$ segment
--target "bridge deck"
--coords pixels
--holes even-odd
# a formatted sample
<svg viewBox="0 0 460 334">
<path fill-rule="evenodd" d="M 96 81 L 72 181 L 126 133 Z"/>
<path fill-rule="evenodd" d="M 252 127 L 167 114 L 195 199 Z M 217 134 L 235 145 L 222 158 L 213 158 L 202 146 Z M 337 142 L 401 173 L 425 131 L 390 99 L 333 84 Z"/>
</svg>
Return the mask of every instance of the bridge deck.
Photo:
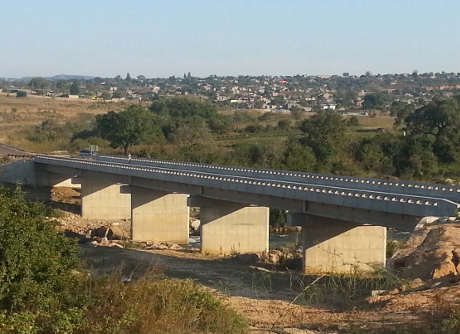
<svg viewBox="0 0 460 334">
<path fill-rule="evenodd" d="M 164 160 L 136 159 L 131 159 L 129 163 L 139 166 L 144 166 L 159 167 L 192 171 L 199 172 L 209 172 L 267 179 L 275 179 L 281 181 L 290 181 L 300 183 L 349 188 L 363 190 L 368 190 L 406 195 L 410 195 L 441 198 L 460 203 L 460 187 L 440 184 L 434 184 L 396 180 L 389 180 L 370 178 L 363 178 L 347 176 L 329 175 L 291 171 L 276 170 L 268 169 L 258 169 L 243 167 L 213 165 L 200 163 L 182 162 L 176 162 Z M 98 156 L 94 158 L 99 161 L 122 163 L 128 163 L 128 159 L 123 157 L 103 156 Z"/>
<path fill-rule="evenodd" d="M 400 187 L 395 185 L 381 185 L 383 190 L 369 189 L 363 189 L 362 184 L 371 185 L 366 183 L 349 181 L 356 178 L 341 181 L 340 179 L 335 182 L 330 175 L 327 179 L 302 177 L 307 173 L 286 172 L 282 175 L 277 173 L 282 171 L 258 170 L 218 166 L 212 168 L 205 166 L 182 165 L 178 163 L 164 163 L 152 162 L 136 160 L 129 162 L 121 158 L 113 158 L 110 162 L 108 157 L 101 157 L 96 160 L 69 158 L 63 158 L 48 156 L 37 156 L 33 159 L 36 163 L 98 172 L 192 185 L 202 187 L 231 191 L 235 194 L 242 193 L 307 202 L 313 202 L 388 213 L 415 216 L 454 216 L 458 210 L 459 194 L 458 189 L 453 187 L 434 185 L 437 189 L 426 189 L 427 192 L 434 191 L 444 196 L 426 196 L 386 191 Z M 230 200 L 237 201 L 234 195 Z M 451 197 L 457 200 L 452 202 Z M 319 183 L 324 180 L 324 184 Z M 380 184 L 371 184 L 376 186 Z"/>
</svg>

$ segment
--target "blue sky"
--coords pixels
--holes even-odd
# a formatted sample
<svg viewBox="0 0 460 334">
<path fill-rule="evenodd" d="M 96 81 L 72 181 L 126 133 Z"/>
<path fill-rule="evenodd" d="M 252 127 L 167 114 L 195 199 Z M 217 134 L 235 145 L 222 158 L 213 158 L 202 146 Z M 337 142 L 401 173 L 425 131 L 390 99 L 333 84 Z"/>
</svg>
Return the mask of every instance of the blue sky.
<svg viewBox="0 0 460 334">
<path fill-rule="evenodd" d="M 6 1 L 0 7 L 0 77 L 45 76 L 64 73 L 106 76 L 124 75 L 128 72 L 135 76 L 141 74 L 151 77 L 179 75 L 189 71 L 195 76 L 254 74 L 339 74 L 346 72 L 360 74 L 369 71 L 377 73 L 411 72 L 416 69 L 420 72 L 460 72 L 460 0 L 229 0 L 135 0 L 127 1 L 109 0 L 77 1 L 47 0 L 39 1 L 25 0 L 20 2 Z"/>
</svg>

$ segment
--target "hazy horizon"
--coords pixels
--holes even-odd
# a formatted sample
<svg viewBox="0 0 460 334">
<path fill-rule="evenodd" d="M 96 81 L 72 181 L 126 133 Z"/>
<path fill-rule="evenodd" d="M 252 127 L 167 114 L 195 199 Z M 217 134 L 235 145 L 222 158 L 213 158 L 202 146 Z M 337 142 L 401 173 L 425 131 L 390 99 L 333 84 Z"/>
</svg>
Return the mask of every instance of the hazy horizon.
<svg viewBox="0 0 460 334">
<path fill-rule="evenodd" d="M 460 72 L 460 21 L 456 18 L 460 9 L 460 2 L 451 0 L 433 2 L 426 0 L 406 0 L 390 2 L 380 2 L 361 0 L 330 0 L 319 2 L 295 0 L 287 2 L 254 0 L 223 2 L 204 0 L 191 2 L 183 0 L 170 3 L 142 0 L 136 2 L 136 6 L 109 1 L 92 2 L 85 0 L 72 4 L 51 0 L 44 3 L 25 1 L 19 6 L 11 2 L 3 4 L 0 19 L 3 32 L 0 37 L 2 48 L 0 55 L 0 77 L 15 78 L 40 76 L 45 77 L 61 74 L 106 77 L 123 76 L 128 72 L 134 77 L 141 74 L 149 78 L 179 76 L 189 72 L 198 77 L 236 75 L 341 75 L 344 71 L 356 76 L 369 71 L 373 73 L 411 73 L 414 69 L 420 72 Z"/>
<path fill-rule="evenodd" d="M 328 76 L 343 76 L 344 73 L 348 73 L 350 77 L 351 76 L 358 76 L 364 75 L 367 73 L 359 73 L 353 74 L 346 71 L 342 73 L 322 74 L 307 74 L 303 73 L 287 74 L 243 74 L 229 75 L 217 75 L 217 77 L 229 77 L 248 76 L 259 77 L 263 76 L 268 77 L 293 77 L 299 75 L 303 75 L 315 77 Z M 74 77 L 97 78 L 113 78 L 116 76 L 101 76 L 89 74 L 82 74 L 56 73 L 58 74 L 42 75 L 40 76 L 26 75 L 19 77 L 4 77 L 0 76 L 0 78 L 5 79 L 12 79 L 16 80 L 36 78 L 43 78 L 50 79 L 56 77 L 63 76 Z M 177 78 L 182 76 L 188 73 L 184 73 L 179 75 L 174 74 L 163 76 L 144 76 L 148 79 L 165 79 L 174 76 Z M 370 73 L 374 76 L 379 75 L 409 75 L 413 73 L 413 71 L 409 72 L 380 73 Z M 438 71 L 422 72 L 417 70 L 417 73 L 420 75 L 428 73 L 444 73 L 451 74 L 449 73 L 459 74 L 460 72 L 452 71 Z M 139 75 L 143 75 L 142 73 L 133 74 L 133 73 L 128 72 L 119 74 L 124 80 L 127 73 L 129 73 L 132 78 L 136 78 Z M 191 73 L 192 77 L 199 78 L 207 78 L 214 75 L 213 74 L 205 75 L 204 76 L 194 75 Z"/>
</svg>

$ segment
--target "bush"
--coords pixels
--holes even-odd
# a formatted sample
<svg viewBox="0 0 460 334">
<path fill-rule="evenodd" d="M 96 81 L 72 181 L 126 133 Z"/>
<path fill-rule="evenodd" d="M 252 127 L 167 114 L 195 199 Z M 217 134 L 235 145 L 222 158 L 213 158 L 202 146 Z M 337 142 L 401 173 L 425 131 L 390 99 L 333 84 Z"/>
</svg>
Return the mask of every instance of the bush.
<svg viewBox="0 0 460 334">
<path fill-rule="evenodd" d="M 42 297 L 51 295 L 62 290 L 62 283 L 71 270 L 78 267 L 78 249 L 74 243 L 57 232 L 54 224 L 45 221 L 45 215 L 50 215 L 50 211 L 40 204 L 32 203 L 26 201 L 20 189 L 13 191 L 0 188 L 0 308 L 15 311 L 20 311 L 26 309 L 32 309 L 49 308 L 55 302 L 51 299 Z"/>
<path fill-rule="evenodd" d="M 77 257 L 78 249 L 75 243 L 58 233 L 55 225 L 47 221 L 44 217 L 49 216 L 53 213 L 41 204 L 27 202 L 20 189 L 9 190 L 0 187 L 0 333 L 27 333 L 58 332 L 62 329 L 74 327 L 79 323 L 84 311 L 79 309 L 84 305 L 84 299 L 73 293 L 79 291 L 83 282 L 74 278 L 72 270 L 78 268 L 79 262 Z"/>
<path fill-rule="evenodd" d="M 167 280 L 157 277 L 147 276 L 128 284 L 123 283 L 120 274 L 94 279 L 79 270 L 78 249 L 75 242 L 58 233 L 54 224 L 47 221 L 46 217 L 54 213 L 41 204 L 27 202 L 19 188 L 11 191 L 0 187 L 0 334 L 13 333 L 21 334 L 70 333 L 80 334 L 93 333 L 147 334 L 162 333 L 212 333 L 235 334 L 246 332 L 247 323 L 219 299 L 191 281 Z"/>
<path fill-rule="evenodd" d="M 92 287 L 91 292 L 95 301 L 89 306 L 87 320 L 78 333 L 137 333 L 141 334 L 170 333 L 216 333 L 229 334 L 244 333 L 247 328 L 246 321 L 230 309 L 212 294 L 190 280 L 172 280 L 168 279 L 160 280 L 156 277 L 146 276 L 131 284 L 124 284 L 118 275 L 114 275 L 109 278 L 97 281 Z"/>
</svg>

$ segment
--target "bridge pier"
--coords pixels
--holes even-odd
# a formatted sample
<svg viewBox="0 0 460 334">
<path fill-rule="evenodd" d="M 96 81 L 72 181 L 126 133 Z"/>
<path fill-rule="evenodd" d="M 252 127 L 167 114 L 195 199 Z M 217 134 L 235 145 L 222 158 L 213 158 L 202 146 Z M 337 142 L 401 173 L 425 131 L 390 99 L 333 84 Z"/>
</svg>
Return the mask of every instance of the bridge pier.
<svg viewBox="0 0 460 334">
<path fill-rule="evenodd" d="M 348 222 L 304 214 L 294 213 L 290 218 L 298 225 L 302 225 L 303 255 L 304 255 L 303 268 L 304 273 L 332 272 L 341 273 L 348 273 L 354 270 L 363 271 L 373 271 L 377 268 L 385 267 L 386 261 L 386 227 L 378 226 L 358 225 Z"/>
<path fill-rule="evenodd" d="M 131 208 L 132 212 L 131 219 L 132 240 L 137 241 L 167 241 L 182 244 L 187 244 L 189 240 L 189 218 L 188 195 L 163 192 L 134 186 L 131 186 Z"/>
<path fill-rule="evenodd" d="M 80 176 L 81 182 L 82 218 L 93 219 L 131 219 L 131 196 L 129 187 L 126 182 L 121 182 L 122 178 L 112 174 L 108 174 L 92 172 L 85 172 Z"/>
<path fill-rule="evenodd" d="M 226 201 L 200 198 L 200 205 L 201 237 L 201 252 L 207 254 L 218 254 L 227 255 L 233 253 L 260 253 L 269 250 L 269 208 L 252 206 Z"/>
</svg>

